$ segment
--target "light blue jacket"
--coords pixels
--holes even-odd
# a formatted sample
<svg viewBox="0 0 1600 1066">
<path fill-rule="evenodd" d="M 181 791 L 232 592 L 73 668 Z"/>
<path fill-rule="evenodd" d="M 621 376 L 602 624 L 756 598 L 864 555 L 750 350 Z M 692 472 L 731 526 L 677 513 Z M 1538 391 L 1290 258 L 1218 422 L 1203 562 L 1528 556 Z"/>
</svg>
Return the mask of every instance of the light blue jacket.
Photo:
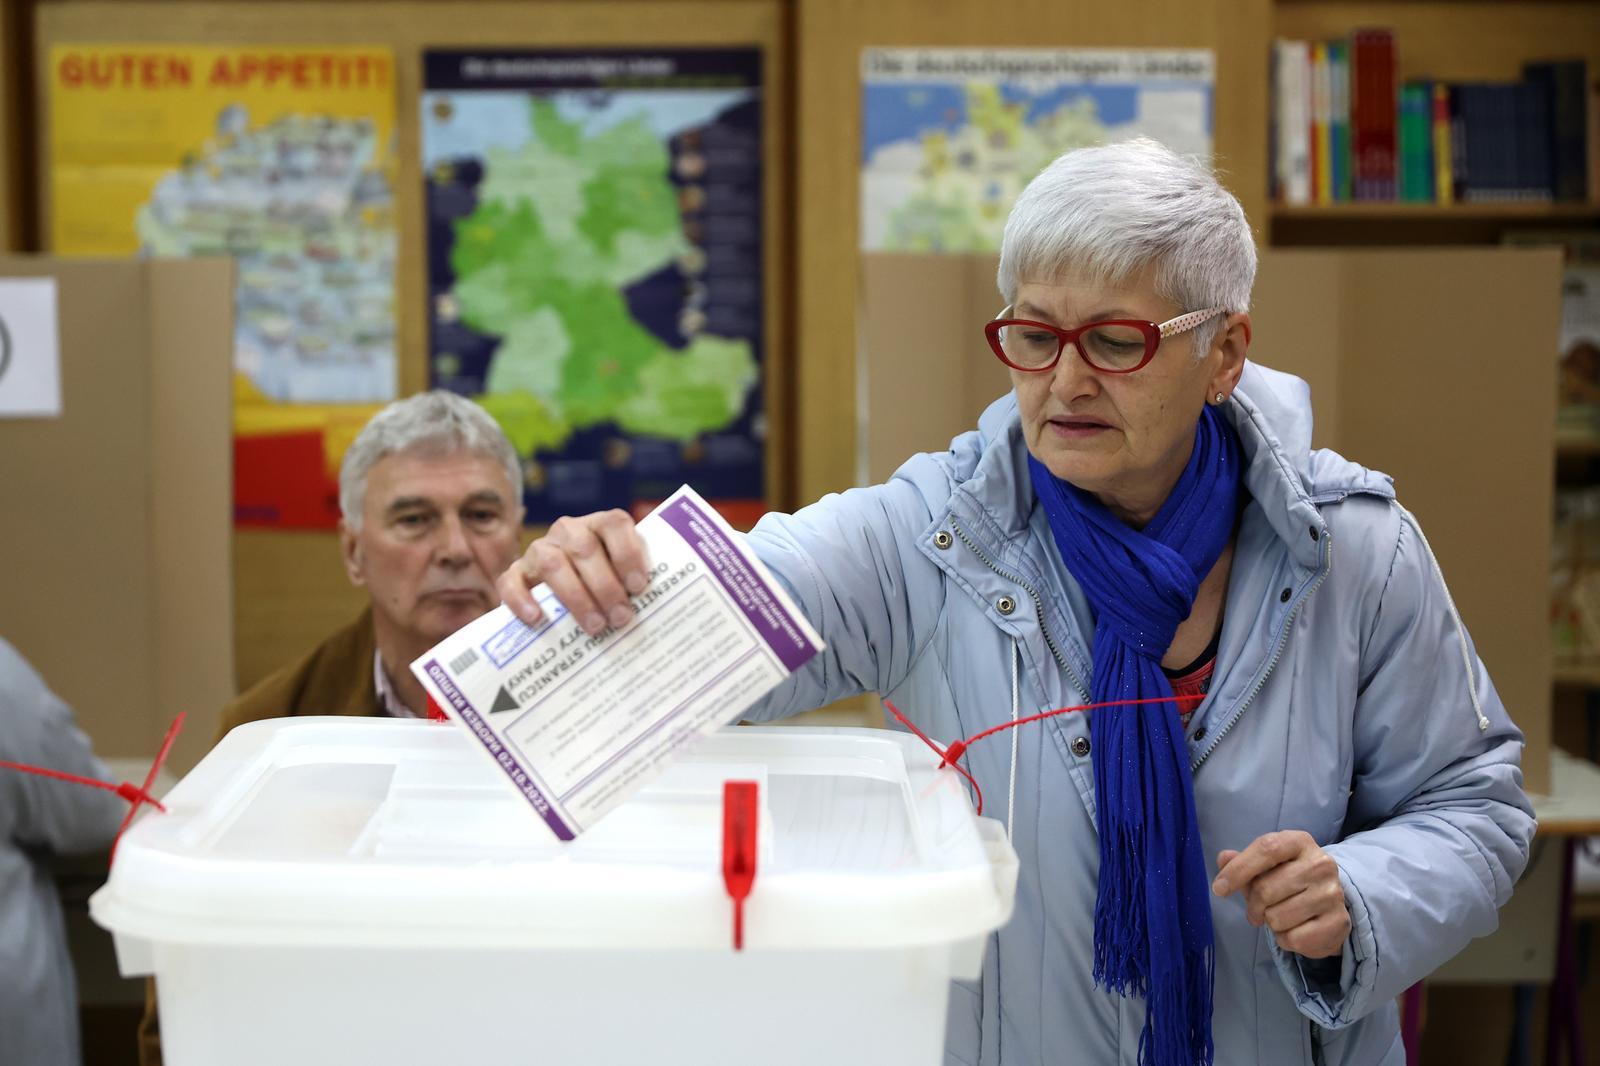
<svg viewBox="0 0 1600 1066">
<path fill-rule="evenodd" d="M 1268 931 L 1249 926 L 1240 896 L 1212 900 L 1216 943 L 1213 1029 L 1217 1064 L 1403 1064 L 1394 997 L 1478 937 L 1490 932 L 1525 863 L 1535 821 L 1521 786 L 1521 741 L 1459 621 L 1417 524 L 1395 501 L 1391 480 L 1324 450 L 1310 451 L 1310 392 L 1302 381 L 1250 363 L 1226 410 L 1242 439 L 1250 500 L 1241 520 L 1212 688 L 1187 729 L 1206 860 L 1277 829 L 1305 829 L 1336 859 L 1354 927 L 1338 963 L 1317 965 L 1279 950 Z M 1004 396 L 944 453 L 914 456 L 886 484 L 829 496 L 793 515 L 768 515 L 750 540 L 827 642 L 828 650 L 758 705 L 749 717 L 773 719 L 865 691 L 886 694 L 930 735 L 946 742 L 1011 719 L 1014 663 L 1018 665 L 1020 715 L 1087 701 L 1093 619 L 1080 588 L 1064 568 L 1029 482 L 1016 401 Z M 972 1066 L 1051 1066 L 1068 1063 L 1135 1065 L 1144 1004 L 1099 991 L 1090 978 L 1098 857 L 1088 720 L 1074 713 L 992 737 L 965 756 L 994 816 L 1009 817 L 1022 866 L 1014 918 L 989 944 L 982 981 L 952 990 L 947 1062 Z M 1007 798 L 1016 737 L 1014 800 Z"/>
<path fill-rule="evenodd" d="M 0 1063 L 33 1066 L 77 1066 L 81 1061 L 76 988 L 57 887 L 46 860 L 51 855 L 96 851 L 109 846 L 126 807 L 111 793 L 9 770 L 0 770 Z M 76 727 L 70 710 L 10 644 L 0 638 L 0 760 L 29 764 L 108 781 L 107 769 L 93 753 L 88 738 Z"/>
</svg>

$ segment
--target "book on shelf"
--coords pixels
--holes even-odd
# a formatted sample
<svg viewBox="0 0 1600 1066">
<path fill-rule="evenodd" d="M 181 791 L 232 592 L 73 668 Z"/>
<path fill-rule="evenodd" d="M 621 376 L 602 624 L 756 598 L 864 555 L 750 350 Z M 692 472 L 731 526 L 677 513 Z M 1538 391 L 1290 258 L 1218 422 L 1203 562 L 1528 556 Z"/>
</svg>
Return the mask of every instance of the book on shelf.
<svg viewBox="0 0 1600 1066">
<path fill-rule="evenodd" d="M 1524 81 L 1539 85 L 1546 98 L 1548 108 L 1542 117 L 1549 139 L 1551 172 L 1549 186 L 1554 199 L 1567 202 L 1587 200 L 1591 196 L 1588 151 L 1590 94 L 1585 63 L 1581 60 L 1529 62 L 1523 66 Z"/>
<path fill-rule="evenodd" d="M 1399 199 L 1404 202 L 1429 202 L 1433 200 L 1433 98 L 1432 84 L 1425 82 L 1408 82 L 1402 86 L 1399 99 Z"/>
<path fill-rule="evenodd" d="M 1355 198 L 1362 201 L 1393 201 L 1396 193 L 1396 55 L 1392 31 L 1384 29 L 1365 29 L 1354 32 L 1351 45 L 1353 83 Z"/>
<path fill-rule="evenodd" d="M 1311 111 L 1312 115 L 1311 152 L 1312 198 L 1315 203 L 1324 206 L 1333 202 L 1333 187 L 1331 121 L 1332 80 L 1330 74 L 1328 49 L 1326 43 L 1318 42 L 1312 46 Z"/>
<path fill-rule="evenodd" d="M 1454 203 L 1454 183 L 1452 162 L 1454 149 L 1451 134 L 1451 96 L 1449 87 L 1442 83 L 1433 83 L 1432 88 L 1431 134 L 1432 160 L 1434 180 L 1433 201 L 1445 206 Z"/>
<path fill-rule="evenodd" d="M 1350 90 L 1348 41 L 1328 42 L 1328 54 L 1330 89 L 1330 136 L 1332 199 L 1336 202 L 1346 202 L 1353 199 L 1353 177 L 1351 168 L 1350 113 L 1351 94 Z"/>
<path fill-rule="evenodd" d="M 1272 197 L 1289 205 L 1328 205 L 1346 201 L 1424 203 L 1600 203 L 1600 89 L 1582 58 L 1530 59 L 1518 81 L 1447 82 L 1424 78 L 1400 80 L 1397 41 L 1389 28 L 1362 28 L 1342 40 L 1308 42 L 1281 38 L 1273 43 L 1272 59 Z"/>
<path fill-rule="evenodd" d="M 1311 57 L 1307 42 L 1281 40 L 1275 43 L 1273 65 L 1281 90 L 1274 98 L 1276 119 L 1274 135 L 1275 153 L 1275 197 L 1287 203 L 1306 204 L 1311 203 Z"/>
</svg>

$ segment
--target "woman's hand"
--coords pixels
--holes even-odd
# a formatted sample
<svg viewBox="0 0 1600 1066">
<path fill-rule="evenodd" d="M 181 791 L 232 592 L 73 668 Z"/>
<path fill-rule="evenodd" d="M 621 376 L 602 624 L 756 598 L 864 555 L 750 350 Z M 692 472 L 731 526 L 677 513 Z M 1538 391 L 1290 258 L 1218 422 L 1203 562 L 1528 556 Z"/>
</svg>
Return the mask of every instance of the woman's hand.
<svg viewBox="0 0 1600 1066">
<path fill-rule="evenodd" d="M 1269 925 L 1280 948 L 1312 959 L 1338 956 L 1352 927 L 1336 863 L 1306 831 L 1292 830 L 1263 834 L 1242 851 L 1224 850 L 1218 854 L 1219 872 L 1212 889 L 1219 897 L 1242 891 L 1246 898 L 1248 920 L 1255 926 Z"/>
<path fill-rule="evenodd" d="M 499 577 L 496 587 L 501 599 L 519 619 L 530 626 L 538 624 L 544 618 L 529 589 L 543 581 L 590 635 L 628 623 L 633 614 L 630 597 L 646 588 L 649 568 L 646 550 L 632 517 L 625 511 L 615 509 L 576 517 L 562 517 L 551 525 L 546 535 L 533 541 L 522 555 Z"/>
</svg>

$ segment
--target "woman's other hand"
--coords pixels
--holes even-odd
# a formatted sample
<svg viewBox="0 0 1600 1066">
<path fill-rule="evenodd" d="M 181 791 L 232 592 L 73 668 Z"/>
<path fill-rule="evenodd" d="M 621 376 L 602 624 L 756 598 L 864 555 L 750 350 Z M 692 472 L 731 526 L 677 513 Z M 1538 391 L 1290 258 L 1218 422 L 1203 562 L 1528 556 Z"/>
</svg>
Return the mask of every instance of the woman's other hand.
<svg viewBox="0 0 1600 1066">
<path fill-rule="evenodd" d="M 1224 850 L 1218 854 L 1219 871 L 1212 888 L 1219 897 L 1242 891 L 1246 900 L 1248 920 L 1255 926 L 1269 926 L 1280 948 L 1311 959 L 1338 956 L 1352 927 L 1336 863 L 1306 831 L 1289 830 L 1263 834 L 1242 851 Z"/>
<path fill-rule="evenodd" d="M 632 516 L 620 508 L 576 517 L 562 517 L 552 524 L 544 536 L 534 540 L 520 557 L 499 577 L 496 587 L 503 603 L 522 621 L 531 626 L 543 621 L 543 614 L 529 590 L 543 581 L 590 635 L 625 624 L 634 616 L 630 597 L 646 588 L 649 568 L 646 549 Z"/>
</svg>

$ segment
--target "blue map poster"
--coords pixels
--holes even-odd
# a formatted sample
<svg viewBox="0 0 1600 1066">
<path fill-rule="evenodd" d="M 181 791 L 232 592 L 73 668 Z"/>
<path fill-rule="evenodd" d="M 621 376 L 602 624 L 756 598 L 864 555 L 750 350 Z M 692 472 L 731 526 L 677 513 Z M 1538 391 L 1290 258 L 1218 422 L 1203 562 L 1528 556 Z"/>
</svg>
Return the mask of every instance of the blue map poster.
<svg viewBox="0 0 1600 1066">
<path fill-rule="evenodd" d="M 529 524 L 617 506 L 640 514 L 687 482 L 736 524 L 749 525 L 766 508 L 761 57 L 757 49 L 485 51 L 432 50 L 425 53 L 421 120 L 427 226 L 430 383 L 478 400 L 502 425 L 523 459 Z"/>
</svg>

